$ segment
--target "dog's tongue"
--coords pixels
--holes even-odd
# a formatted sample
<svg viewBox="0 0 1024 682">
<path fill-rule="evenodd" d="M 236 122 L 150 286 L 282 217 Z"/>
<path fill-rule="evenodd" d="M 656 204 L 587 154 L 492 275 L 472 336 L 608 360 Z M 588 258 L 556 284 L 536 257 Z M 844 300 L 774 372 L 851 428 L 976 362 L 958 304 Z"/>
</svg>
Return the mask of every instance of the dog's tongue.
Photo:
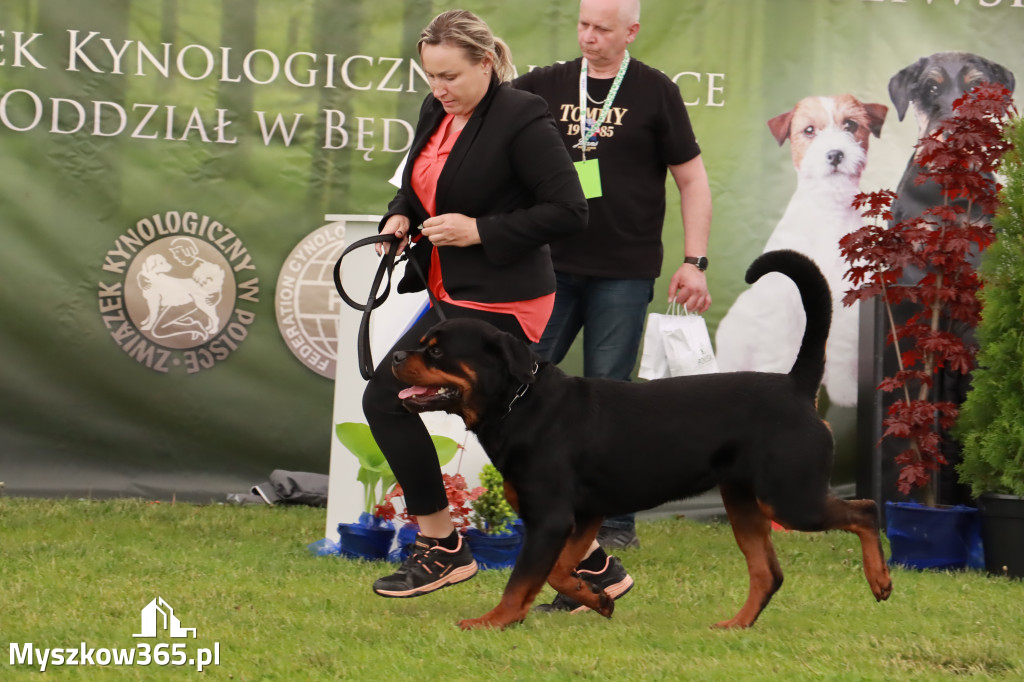
<svg viewBox="0 0 1024 682">
<path fill-rule="evenodd" d="M 403 389 L 398 395 L 400 400 L 404 400 L 415 396 L 427 394 L 432 392 L 436 392 L 436 388 L 416 386 Z"/>
</svg>

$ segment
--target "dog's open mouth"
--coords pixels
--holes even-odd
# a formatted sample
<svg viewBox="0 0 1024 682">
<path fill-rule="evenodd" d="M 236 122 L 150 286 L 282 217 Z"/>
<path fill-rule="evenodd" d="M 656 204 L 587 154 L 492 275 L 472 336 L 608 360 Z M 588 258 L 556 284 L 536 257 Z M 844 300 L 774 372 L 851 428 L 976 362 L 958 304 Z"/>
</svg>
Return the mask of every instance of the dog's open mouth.
<svg viewBox="0 0 1024 682">
<path fill-rule="evenodd" d="M 408 410 L 416 412 L 443 410 L 459 402 L 460 392 L 456 386 L 412 386 L 399 392 L 398 396 Z"/>
</svg>

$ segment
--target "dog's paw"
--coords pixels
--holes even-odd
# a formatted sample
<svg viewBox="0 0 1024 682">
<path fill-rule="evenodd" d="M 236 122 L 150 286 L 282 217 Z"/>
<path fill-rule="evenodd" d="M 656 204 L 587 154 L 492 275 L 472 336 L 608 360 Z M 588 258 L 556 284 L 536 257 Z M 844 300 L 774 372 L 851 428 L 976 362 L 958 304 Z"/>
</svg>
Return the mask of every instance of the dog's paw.
<svg viewBox="0 0 1024 682">
<path fill-rule="evenodd" d="M 714 629 L 743 629 L 751 627 L 753 623 L 740 619 L 738 616 L 733 618 L 716 623 L 711 627 Z"/>
<path fill-rule="evenodd" d="M 866 562 L 864 571 L 870 588 L 877 601 L 880 602 L 888 599 L 893 590 L 891 575 L 883 559 L 879 559 L 879 562 Z"/>
<path fill-rule="evenodd" d="M 459 626 L 463 631 L 482 629 L 504 629 L 509 626 L 522 622 L 522 619 L 505 621 L 494 617 L 490 613 L 481 617 L 472 619 L 466 619 L 459 621 Z"/>
<path fill-rule="evenodd" d="M 601 615 L 607 618 L 611 618 L 613 612 L 615 607 L 615 600 L 602 590 L 599 594 L 599 607 L 597 610 Z"/>
<path fill-rule="evenodd" d="M 470 619 L 466 619 L 459 621 L 459 627 L 463 630 L 488 629 L 501 629 L 505 626 L 491 621 L 485 617 Z"/>
<path fill-rule="evenodd" d="M 879 602 L 887 600 L 892 595 L 893 587 L 891 579 L 886 576 L 886 580 L 877 584 L 872 584 L 871 587 L 873 593 L 877 601 Z"/>
</svg>

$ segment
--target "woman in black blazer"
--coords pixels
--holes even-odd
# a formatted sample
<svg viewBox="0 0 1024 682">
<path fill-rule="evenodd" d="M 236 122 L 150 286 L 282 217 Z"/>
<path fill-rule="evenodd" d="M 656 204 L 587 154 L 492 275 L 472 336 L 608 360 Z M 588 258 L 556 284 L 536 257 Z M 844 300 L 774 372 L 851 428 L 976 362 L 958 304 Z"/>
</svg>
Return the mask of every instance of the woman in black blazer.
<svg viewBox="0 0 1024 682">
<path fill-rule="evenodd" d="M 447 317 L 477 317 L 526 341 L 538 341 L 554 304 L 555 280 L 547 243 L 584 229 L 588 208 L 578 178 L 543 98 L 509 87 L 513 71 L 509 50 L 476 15 L 459 9 L 439 14 L 423 32 L 417 48 L 432 91 L 424 101 L 400 188 L 381 223 L 381 232 L 397 235 L 399 252 L 414 238 L 417 263 L 429 262 L 429 285 Z M 478 567 L 451 521 L 435 448 L 419 416 L 406 411 L 397 394 L 406 387 L 391 375 L 389 352 L 364 391 L 363 410 L 373 434 L 403 489 L 407 511 L 416 516 L 421 528 L 410 557 L 395 574 L 375 581 L 374 592 L 389 597 L 417 596 L 473 577 Z M 395 345 L 392 351 L 416 348 L 424 332 L 440 320 L 432 307 Z M 398 288 L 409 292 L 408 278 Z"/>
</svg>

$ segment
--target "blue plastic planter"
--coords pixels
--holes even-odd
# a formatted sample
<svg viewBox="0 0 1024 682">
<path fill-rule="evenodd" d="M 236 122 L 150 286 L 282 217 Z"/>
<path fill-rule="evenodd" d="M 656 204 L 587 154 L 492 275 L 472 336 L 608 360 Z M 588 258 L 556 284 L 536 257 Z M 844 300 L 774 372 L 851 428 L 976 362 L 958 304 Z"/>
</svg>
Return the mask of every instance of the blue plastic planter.
<svg viewBox="0 0 1024 682">
<path fill-rule="evenodd" d="M 400 563 L 404 562 L 408 557 L 410 553 L 408 547 L 415 542 L 419 529 L 418 524 L 410 522 L 403 525 L 398 529 L 396 537 L 396 548 L 389 552 L 387 559 L 392 562 Z"/>
<path fill-rule="evenodd" d="M 340 554 L 345 557 L 375 560 L 386 558 L 396 532 L 392 523 L 388 521 L 380 522 L 371 515 L 363 512 L 358 523 L 341 523 L 337 526 L 340 537 Z"/>
<path fill-rule="evenodd" d="M 914 502 L 886 502 L 887 533 L 891 547 L 890 565 L 898 565 L 915 569 L 962 569 L 969 566 L 976 567 L 980 553 L 980 527 L 977 509 L 961 505 L 940 507 L 930 507 Z"/>
<path fill-rule="evenodd" d="M 514 565 L 522 546 L 523 536 L 520 532 L 513 532 L 503 535 L 490 535 L 475 528 L 468 528 L 464 533 L 472 554 L 481 569 L 493 569 L 508 568 Z"/>
</svg>

